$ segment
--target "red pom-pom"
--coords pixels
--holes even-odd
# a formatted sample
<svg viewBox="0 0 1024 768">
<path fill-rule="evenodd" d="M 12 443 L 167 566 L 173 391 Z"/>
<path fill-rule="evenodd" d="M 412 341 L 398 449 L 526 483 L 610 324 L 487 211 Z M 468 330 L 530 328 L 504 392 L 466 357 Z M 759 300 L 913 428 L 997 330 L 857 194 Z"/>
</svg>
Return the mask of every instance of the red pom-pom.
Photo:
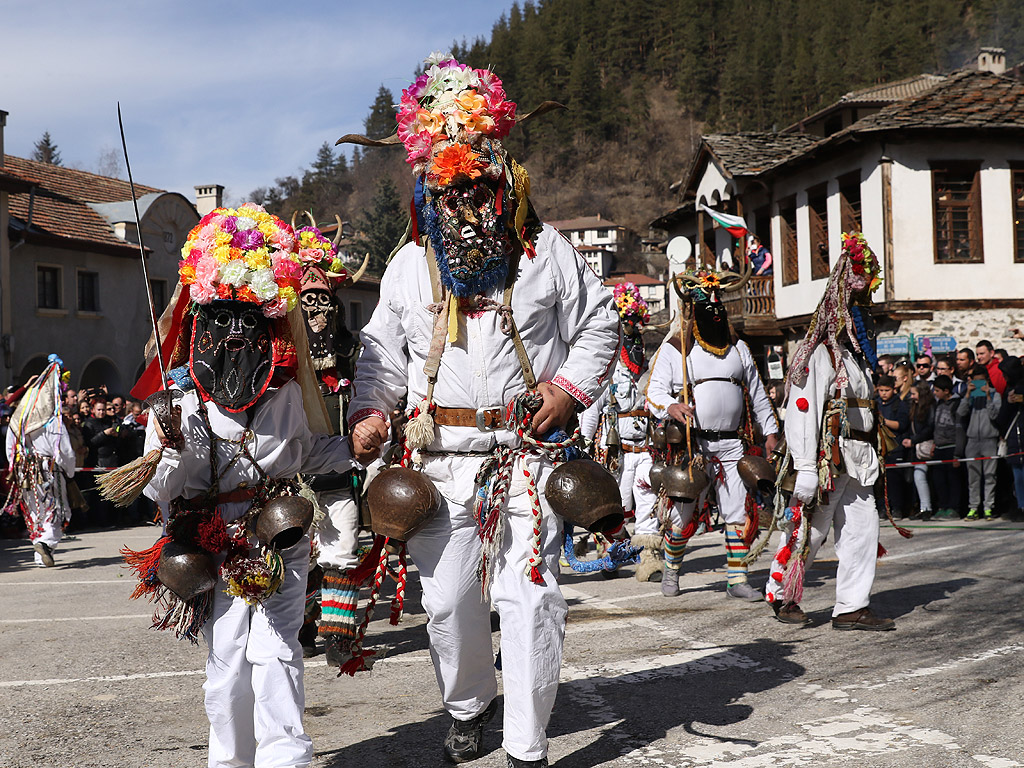
<svg viewBox="0 0 1024 768">
<path fill-rule="evenodd" d="M 773 580 L 781 582 L 783 578 L 783 576 L 782 572 L 775 571 L 770 575 Z"/>
<path fill-rule="evenodd" d="M 774 594 L 770 593 L 767 593 L 765 598 L 767 602 L 772 603 L 774 602 L 776 598 L 775 598 Z"/>
<path fill-rule="evenodd" d="M 809 404 L 806 398 L 797 398 L 796 404 L 798 409 L 802 412 L 806 412 L 809 408 Z"/>
<path fill-rule="evenodd" d="M 783 546 L 776 555 L 776 559 L 780 564 L 785 565 L 787 564 L 791 556 L 791 549 L 787 546 Z"/>
</svg>

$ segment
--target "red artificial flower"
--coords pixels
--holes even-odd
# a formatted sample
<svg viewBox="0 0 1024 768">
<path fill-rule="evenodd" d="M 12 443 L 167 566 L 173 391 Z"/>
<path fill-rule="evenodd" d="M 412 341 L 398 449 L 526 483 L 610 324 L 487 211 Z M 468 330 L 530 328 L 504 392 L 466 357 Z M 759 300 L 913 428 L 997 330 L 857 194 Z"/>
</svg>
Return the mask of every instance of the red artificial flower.
<svg viewBox="0 0 1024 768">
<path fill-rule="evenodd" d="M 865 275 L 865 269 L 863 264 L 854 262 L 852 269 L 853 273 L 857 275 Z"/>
<path fill-rule="evenodd" d="M 809 408 L 809 404 L 806 398 L 797 398 L 796 404 L 797 408 L 802 412 L 806 412 Z"/>
</svg>

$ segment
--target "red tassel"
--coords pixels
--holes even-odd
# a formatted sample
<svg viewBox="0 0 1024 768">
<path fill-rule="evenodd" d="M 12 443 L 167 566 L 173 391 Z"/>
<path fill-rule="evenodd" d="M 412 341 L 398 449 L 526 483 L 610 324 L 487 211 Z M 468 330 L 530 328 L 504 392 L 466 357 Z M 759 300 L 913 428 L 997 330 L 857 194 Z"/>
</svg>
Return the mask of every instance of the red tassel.
<svg viewBox="0 0 1024 768">
<path fill-rule="evenodd" d="M 411 238 L 414 243 L 419 244 L 419 236 L 417 212 L 415 206 L 415 201 L 413 198 L 410 202 L 411 228 Z"/>
<path fill-rule="evenodd" d="M 132 594 L 130 599 L 136 599 L 142 596 L 155 593 L 159 585 L 156 581 L 155 573 L 159 563 L 162 550 L 164 545 L 171 540 L 169 536 L 162 536 L 154 545 L 147 549 L 139 551 L 134 551 L 125 546 L 120 551 L 127 567 L 134 572 L 139 582 Z"/>
<path fill-rule="evenodd" d="M 386 536 L 376 535 L 371 550 L 367 553 L 357 566 L 349 572 L 349 578 L 355 583 L 361 585 L 375 573 L 380 560 L 380 553 L 386 541 Z"/>
<path fill-rule="evenodd" d="M 887 553 L 887 551 L 879 541 L 877 549 L 877 558 L 879 559 L 884 557 Z"/>
<path fill-rule="evenodd" d="M 543 586 L 545 582 L 537 566 L 532 566 L 530 570 L 529 576 L 531 581 L 535 584 Z"/>
<path fill-rule="evenodd" d="M 358 654 L 354 655 L 340 667 L 338 677 L 346 674 L 353 676 L 360 671 L 369 670 L 370 666 L 365 660 L 376 655 L 376 651 L 368 650 L 361 650 Z"/>
<path fill-rule="evenodd" d="M 759 517 L 751 496 L 747 495 L 747 512 L 744 530 L 743 529 L 742 539 L 745 545 L 750 546 L 756 538 L 759 528 Z"/>
<path fill-rule="evenodd" d="M 787 564 L 791 556 L 791 551 L 789 546 L 783 546 L 776 555 L 776 559 L 780 564 L 785 565 Z"/>
</svg>

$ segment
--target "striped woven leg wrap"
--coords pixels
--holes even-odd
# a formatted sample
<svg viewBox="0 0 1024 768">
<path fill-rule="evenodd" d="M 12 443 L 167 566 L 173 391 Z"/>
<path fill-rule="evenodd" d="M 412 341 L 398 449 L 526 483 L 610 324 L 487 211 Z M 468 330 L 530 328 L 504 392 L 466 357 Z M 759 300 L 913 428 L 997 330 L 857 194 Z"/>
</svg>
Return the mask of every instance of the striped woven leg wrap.
<svg viewBox="0 0 1024 768">
<path fill-rule="evenodd" d="M 744 542 L 744 524 L 725 524 L 725 541 L 727 557 L 727 581 L 729 586 L 734 586 L 741 583 L 746 583 L 748 568 L 742 563 L 742 559 L 749 553 L 749 545 Z"/>
<path fill-rule="evenodd" d="M 319 628 L 319 635 L 324 638 L 332 636 L 340 640 L 350 640 L 355 637 L 357 624 L 357 606 L 359 591 L 359 585 L 351 579 L 347 573 L 336 569 L 327 569 L 324 573 L 322 588 L 321 607 L 321 622 Z"/>
<path fill-rule="evenodd" d="M 679 570 L 689 537 L 684 538 L 682 529 L 673 527 L 666 532 L 664 542 L 664 558 L 665 566 L 674 570 Z"/>
</svg>

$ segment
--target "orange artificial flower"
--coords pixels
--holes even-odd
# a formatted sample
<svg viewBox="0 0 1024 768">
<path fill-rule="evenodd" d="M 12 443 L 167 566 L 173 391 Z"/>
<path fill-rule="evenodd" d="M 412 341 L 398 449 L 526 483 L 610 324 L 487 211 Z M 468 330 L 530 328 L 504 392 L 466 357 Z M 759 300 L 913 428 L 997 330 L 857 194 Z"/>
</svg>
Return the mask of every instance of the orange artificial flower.
<svg viewBox="0 0 1024 768">
<path fill-rule="evenodd" d="M 464 110 L 468 112 L 485 109 L 488 106 L 485 98 L 472 89 L 467 89 L 460 94 L 455 100 L 458 105 Z"/>
<path fill-rule="evenodd" d="M 420 109 L 416 114 L 415 122 L 416 128 L 415 133 L 426 132 L 432 136 L 436 136 L 442 132 L 444 128 L 444 119 L 440 112 L 431 111 L 424 109 Z"/>
<path fill-rule="evenodd" d="M 464 176 L 471 180 L 481 176 L 481 169 L 485 166 L 480 161 L 481 155 L 473 151 L 470 146 L 463 144 L 454 144 L 445 148 L 435 156 L 431 169 L 441 186 L 446 186 L 460 176 Z"/>
</svg>

